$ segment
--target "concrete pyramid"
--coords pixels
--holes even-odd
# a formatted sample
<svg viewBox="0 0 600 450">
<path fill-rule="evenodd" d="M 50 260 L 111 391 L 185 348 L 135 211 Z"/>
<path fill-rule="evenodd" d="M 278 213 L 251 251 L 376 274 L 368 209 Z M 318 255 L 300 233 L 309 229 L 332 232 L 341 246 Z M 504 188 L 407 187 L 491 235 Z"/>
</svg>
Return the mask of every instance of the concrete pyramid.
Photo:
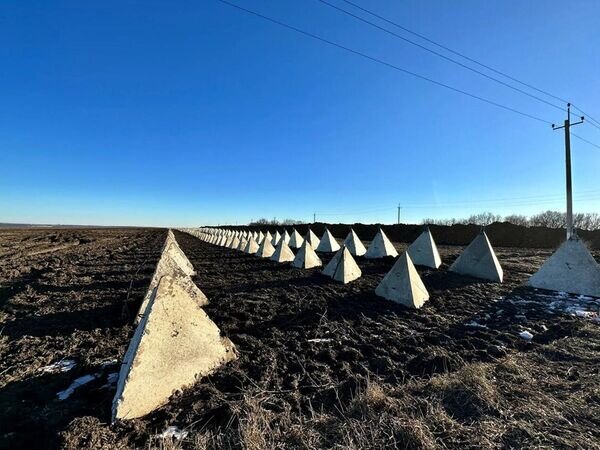
<svg viewBox="0 0 600 450">
<path fill-rule="evenodd" d="M 281 238 L 281 233 L 280 235 L 279 231 L 275 231 L 275 232 L 272 239 L 272 243 L 275 247 L 276 246 L 278 245 Z"/>
<path fill-rule="evenodd" d="M 265 239 L 269 240 L 269 243 L 270 241 L 272 245 L 273 236 L 268 230 L 266 234 L 265 232 Z"/>
<path fill-rule="evenodd" d="M 230 236 L 228 237 L 227 237 L 224 245 L 223 246 L 227 248 L 231 248 L 231 244 L 232 244 L 234 238 Z"/>
<path fill-rule="evenodd" d="M 429 294 L 407 252 L 404 252 L 398 259 L 377 287 L 375 293 L 379 296 L 412 308 L 420 308 L 429 298 Z"/>
<path fill-rule="evenodd" d="M 191 263 L 185 254 L 177 244 L 176 242 L 172 242 L 164 247 L 161 255 L 161 259 L 168 257 L 172 259 L 185 274 L 191 276 L 195 275 L 195 271 Z"/>
<path fill-rule="evenodd" d="M 428 227 L 408 248 L 407 250 L 414 264 L 429 267 L 435 269 L 439 268 L 442 263 L 436 244 Z"/>
<path fill-rule="evenodd" d="M 335 280 L 346 284 L 360 277 L 362 273 L 349 250 L 344 245 L 334 256 L 331 260 L 325 267 L 322 273 L 334 279 Z"/>
<path fill-rule="evenodd" d="M 248 241 L 247 240 L 246 238 L 242 237 L 240 240 L 238 247 L 236 249 L 240 251 L 244 251 Z"/>
<path fill-rule="evenodd" d="M 309 228 L 304 239 L 308 241 L 315 250 L 318 246 L 320 242 L 320 240 L 314 232 Z"/>
<path fill-rule="evenodd" d="M 284 239 L 280 239 L 275 251 L 271 257 L 271 260 L 281 263 L 286 262 L 290 262 L 294 261 L 295 257 L 293 252 L 285 241 Z"/>
<path fill-rule="evenodd" d="M 294 228 L 291 235 L 289 243 L 290 248 L 296 248 L 296 249 L 301 247 L 304 241 L 304 240 L 298 231 Z"/>
<path fill-rule="evenodd" d="M 284 232 L 281 238 L 289 245 L 291 239 L 289 233 L 285 229 Z"/>
<path fill-rule="evenodd" d="M 304 241 L 301 247 L 292 263 L 293 267 L 308 269 L 321 266 L 322 262 L 310 244 Z"/>
<path fill-rule="evenodd" d="M 269 258 L 272 256 L 275 251 L 275 247 L 272 245 L 270 240 L 265 237 L 267 236 L 265 236 L 256 253 L 256 257 L 257 256 L 264 258 Z"/>
<path fill-rule="evenodd" d="M 366 258 L 373 258 L 394 257 L 398 256 L 398 252 L 395 248 L 382 229 L 380 228 L 378 232 L 371 243 L 365 255 Z"/>
<path fill-rule="evenodd" d="M 344 241 L 343 245 L 347 248 L 352 255 L 357 256 L 361 256 L 365 255 L 366 251 L 367 251 L 363 244 L 352 228 Z"/>
<path fill-rule="evenodd" d="M 236 249 L 239 245 L 240 240 L 239 239 L 237 236 L 234 236 L 229 246 L 229 248 L 234 249 Z"/>
<path fill-rule="evenodd" d="M 258 234 L 257 238 L 256 240 L 258 244 L 261 244 L 265 238 L 265 235 L 261 230 Z"/>
<path fill-rule="evenodd" d="M 503 271 L 486 234 L 483 229 L 478 235 L 466 248 L 450 267 L 449 270 L 453 272 L 474 277 L 498 282 L 502 282 L 503 278 Z"/>
<path fill-rule="evenodd" d="M 113 419 L 130 419 L 140 417 L 167 403 L 170 397 L 175 391 L 195 383 L 197 379 L 210 373 L 223 364 L 237 357 L 234 346 L 228 338 L 222 337 L 219 329 L 210 319 L 193 298 L 189 297 L 177 285 L 180 280 L 176 277 L 164 276 L 156 287 L 131 341 L 121 366 L 116 394 L 113 400 L 112 411 Z"/>
<path fill-rule="evenodd" d="M 252 236 L 247 242 L 245 249 L 244 247 L 244 252 L 250 254 L 254 254 L 258 251 L 259 247 L 259 246 L 256 241 Z"/>
<path fill-rule="evenodd" d="M 226 242 L 227 238 L 225 236 L 221 236 L 218 241 L 217 244 L 219 246 L 224 246 Z"/>
<path fill-rule="evenodd" d="M 189 297 L 192 298 L 201 306 L 208 304 L 208 300 L 204 293 L 199 289 L 188 274 L 184 272 L 176 262 L 168 256 L 162 256 L 156 267 L 148 289 L 136 316 L 135 323 L 140 321 L 143 314 L 150 299 L 153 290 L 164 276 L 172 276 L 178 278 L 178 288 L 184 290 Z"/>
<path fill-rule="evenodd" d="M 330 252 L 328 253 L 337 252 L 341 248 L 339 244 L 328 229 L 326 228 L 324 233 L 320 240 L 320 242 L 316 250 L 320 252 Z"/>
<path fill-rule="evenodd" d="M 595 260 L 583 242 L 575 236 L 562 244 L 555 252 L 528 281 L 527 285 L 537 288 L 596 297 L 600 297 L 600 267 Z"/>
</svg>

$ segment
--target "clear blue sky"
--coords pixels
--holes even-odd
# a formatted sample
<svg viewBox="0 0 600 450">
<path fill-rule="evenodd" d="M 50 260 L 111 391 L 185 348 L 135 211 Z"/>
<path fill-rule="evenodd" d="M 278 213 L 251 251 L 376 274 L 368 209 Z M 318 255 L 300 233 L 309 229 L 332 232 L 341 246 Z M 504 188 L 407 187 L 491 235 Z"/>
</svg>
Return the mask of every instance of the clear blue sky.
<svg viewBox="0 0 600 450">
<path fill-rule="evenodd" d="M 182 2 L 127 0 L 95 2 L 3 0 L 0 8 L 0 222 L 107 224 L 186 225 L 245 222 L 257 217 L 310 219 L 316 210 L 318 220 L 395 222 L 397 202 L 403 203 L 403 221 L 419 222 L 423 217 L 456 217 L 487 210 L 497 213 L 531 213 L 550 208 L 563 209 L 564 174 L 563 135 L 545 125 L 446 90 L 302 36 L 212 0 Z M 354 1 L 435 40 L 576 103 L 600 121 L 600 1 L 562 1 Z M 368 54 L 560 124 L 565 114 L 457 67 L 335 11 L 316 0 L 230 0 L 244 6 Z M 573 139 L 575 211 L 599 211 L 600 205 L 597 175 L 600 168 L 600 150 Z M 600 145 L 600 130 L 584 124 L 573 131 Z M 341 0 L 329 0 L 348 9 Z"/>
</svg>

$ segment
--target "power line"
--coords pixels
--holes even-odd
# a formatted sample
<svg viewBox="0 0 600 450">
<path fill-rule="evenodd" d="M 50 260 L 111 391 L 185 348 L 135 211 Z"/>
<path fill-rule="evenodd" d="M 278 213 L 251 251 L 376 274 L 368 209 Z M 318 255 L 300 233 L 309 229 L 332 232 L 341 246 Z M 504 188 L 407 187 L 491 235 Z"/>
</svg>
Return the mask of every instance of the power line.
<svg viewBox="0 0 600 450">
<path fill-rule="evenodd" d="M 375 28 L 385 32 L 393 36 L 419 48 L 459 66 L 465 69 L 473 72 L 493 81 L 516 91 L 557 109 L 563 111 L 564 108 L 525 91 L 501 80 L 471 67 L 445 55 L 404 37 L 394 32 L 389 30 L 337 6 L 332 4 L 325 0 L 318 0 L 322 3 L 342 13 L 352 17 Z"/>
<path fill-rule="evenodd" d="M 439 47 L 451 53 L 461 57 L 488 70 L 538 92 L 548 96 L 563 103 L 569 103 L 569 101 L 565 99 L 516 78 L 504 72 L 494 68 L 466 55 L 427 37 L 380 15 L 349 0 L 341 0 L 346 3 L 368 14 L 381 20 L 423 40 Z M 590 123 L 594 122 L 594 126 L 600 129 L 600 121 L 596 119 L 575 105 L 572 106 L 582 113 L 588 119 L 590 119 Z"/>
<path fill-rule="evenodd" d="M 586 143 L 599 149 L 600 149 L 600 145 L 594 143 L 580 136 L 575 134 L 576 133 L 571 132 L 571 135 L 576 138 Z"/>
<path fill-rule="evenodd" d="M 551 122 L 535 116 L 477 95 L 452 86 L 417 73 L 408 70 L 396 65 L 345 46 L 321 37 L 293 26 L 251 10 L 225 0 L 217 0 L 220 2 L 229 6 L 253 15 L 280 26 L 335 47 L 377 63 L 422 80 L 478 100 L 500 108 L 543 123 L 551 125 Z"/>
<path fill-rule="evenodd" d="M 346 3 L 383 21 L 395 26 L 404 31 L 420 38 L 445 50 L 500 75 L 538 92 L 546 95 L 567 104 L 569 101 L 520 80 L 503 72 L 466 55 L 437 42 L 384 17 L 373 12 L 359 5 L 348 0 L 342 0 Z"/>
</svg>

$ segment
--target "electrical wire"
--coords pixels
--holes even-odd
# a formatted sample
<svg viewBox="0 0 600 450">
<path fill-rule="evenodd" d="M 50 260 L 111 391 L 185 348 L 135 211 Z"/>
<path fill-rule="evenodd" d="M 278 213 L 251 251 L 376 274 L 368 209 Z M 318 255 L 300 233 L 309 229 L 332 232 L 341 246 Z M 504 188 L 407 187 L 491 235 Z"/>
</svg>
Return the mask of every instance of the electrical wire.
<svg viewBox="0 0 600 450">
<path fill-rule="evenodd" d="M 387 33 L 410 44 L 450 62 L 504 86 L 543 103 L 564 112 L 564 107 L 555 104 L 547 101 L 535 95 L 529 93 L 521 89 L 469 66 L 429 48 L 378 25 L 324 0 L 318 0 L 322 3 L 342 13 L 352 17 L 375 28 Z"/>
<path fill-rule="evenodd" d="M 265 15 L 230 2 L 226 0 L 216 0 L 222 3 L 280 26 L 335 47 L 369 60 L 430 83 L 478 100 L 500 108 L 543 123 L 551 125 L 552 122 L 499 103 L 444 83 L 414 72 L 359 51 L 319 36 Z"/>
</svg>

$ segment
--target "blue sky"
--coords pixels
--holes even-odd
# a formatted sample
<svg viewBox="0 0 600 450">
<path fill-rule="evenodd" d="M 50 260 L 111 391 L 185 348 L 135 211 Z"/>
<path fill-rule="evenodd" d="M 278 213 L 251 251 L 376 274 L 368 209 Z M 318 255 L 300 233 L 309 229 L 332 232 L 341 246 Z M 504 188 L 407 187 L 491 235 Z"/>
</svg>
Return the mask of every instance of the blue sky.
<svg viewBox="0 0 600 450">
<path fill-rule="evenodd" d="M 424 217 L 459 217 L 486 210 L 500 214 L 537 212 L 546 209 L 564 209 L 564 136 L 545 125 L 411 77 L 269 23 L 213 0 L 171 2 L 165 1 L 14 1 L 1 2 L 0 16 L 0 222 L 148 225 L 185 225 L 240 223 L 259 217 L 311 220 L 315 211 L 319 220 L 338 222 L 395 222 L 397 203 L 403 204 L 402 221 L 418 222 Z M 567 9 L 560 1 L 353 1 L 461 52 L 573 102 L 600 120 L 600 27 L 600 1 L 572 1 Z M 475 75 L 331 9 L 317 0 L 230 0 L 235 3 L 397 65 L 551 121 L 562 123 L 562 112 Z M 573 170 L 576 212 L 600 210 L 600 190 L 597 186 L 600 150 L 573 138 Z M 573 131 L 600 145 L 600 130 L 585 124 Z M 343 8 L 352 9 L 341 0 L 329 0 Z"/>
</svg>

